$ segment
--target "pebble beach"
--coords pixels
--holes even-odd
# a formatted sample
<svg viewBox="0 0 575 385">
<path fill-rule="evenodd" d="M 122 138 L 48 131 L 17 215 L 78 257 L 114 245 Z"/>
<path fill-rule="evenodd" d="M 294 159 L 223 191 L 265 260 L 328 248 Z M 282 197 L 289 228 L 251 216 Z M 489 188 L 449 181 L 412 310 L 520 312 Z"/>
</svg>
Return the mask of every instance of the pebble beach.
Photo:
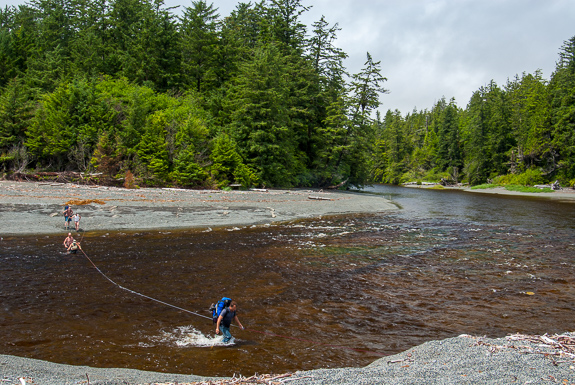
<svg viewBox="0 0 575 385">
<path fill-rule="evenodd" d="M 329 190 L 263 190 L 241 191 L 193 190 L 151 188 L 132 190 L 112 187 L 51 183 L 0 181 L 0 248 L 13 237 L 40 234 L 66 234 L 62 212 L 65 205 L 69 205 L 81 215 L 80 232 L 131 230 L 157 230 L 161 229 L 266 226 L 278 222 L 333 215 L 382 212 L 398 208 L 381 196 Z M 575 384 L 575 334 L 566 332 L 560 335 L 529 336 L 515 335 L 495 339 L 464 335 L 439 341 L 430 341 L 396 355 L 383 357 L 362 368 L 319 369 L 308 371 L 260 375 L 252 373 L 239 373 L 232 378 L 209 378 L 186 374 L 170 374 L 118 368 L 99 368 L 65 365 L 21 357 L 0 355 L 0 385 L 121 384 L 139 385 L 150 384 L 166 385 L 205 384 L 504 384 Z"/>
</svg>

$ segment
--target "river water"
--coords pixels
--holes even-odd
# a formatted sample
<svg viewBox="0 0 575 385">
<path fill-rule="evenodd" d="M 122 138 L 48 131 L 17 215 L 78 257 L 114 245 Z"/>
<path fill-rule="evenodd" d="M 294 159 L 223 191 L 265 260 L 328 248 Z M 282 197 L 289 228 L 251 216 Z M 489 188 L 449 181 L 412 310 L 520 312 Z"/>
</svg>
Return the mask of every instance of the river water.
<svg viewBox="0 0 575 385">
<path fill-rule="evenodd" d="M 87 232 L 82 242 L 88 256 L 112 280 L 128 289 L 209 317 L 208 306 L 225 295 L 238 300 L 240 320 L 248 330 L 231 329 L 236 339 L 233 346 L 222 346 L 210 320 L 169 307 L 119 288 L 103 277 L 82 254 L 61 255 L 62 236 L 3 238 L 0 260 L 1 353 L 71 364 L 105 367 L 119 367 L 211 376 L 247 375 L 333 367 L 364 366 L 386 354 L 394 354 L 427 341 L 467 334 L 498 337 L 513 333 L 558 333 L 575 330 L 575 204 L 547 200 L 383 186 L 376 186 L 365 191 L 382 195 L 398 205 L 398 210 L 384 213 L 330 217 L 274 225 L 219 229 L 212 231 L 194 230 L 142 232 Z"/>
</svg>

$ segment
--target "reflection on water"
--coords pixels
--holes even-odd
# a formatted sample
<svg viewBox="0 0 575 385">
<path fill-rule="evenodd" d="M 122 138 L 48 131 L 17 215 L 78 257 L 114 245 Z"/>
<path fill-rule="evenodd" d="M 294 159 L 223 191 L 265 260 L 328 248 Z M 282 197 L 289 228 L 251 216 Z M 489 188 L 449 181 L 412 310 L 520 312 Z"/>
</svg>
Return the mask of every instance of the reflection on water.
<svg viewBox="0 0 575 385">
<path fill-rule="evenodd" d="M 222 346 L 211 322 L 122 291 L 101 276 L 82 255 L 60 255 L 61 237 L 50 236 L 3 239 L 0 269 L 0 323 L 4 337 L 0 344 L 0 352 L 64 363 L 109 367 L 122 367 L 213 376 L 303 370 L 321 367 L 364 366 L 378 356 L 312 343 L 308 340 L 383 353 L 393 354 L 429 340 L 450 337 L 464 333 L 496 337 L 511 333 L 557 333 L 575 330 L 575 286 L 573 206 L 474 195 L 416 192 L 380 187 L 404 208 L 390 213 L 325 218 L 267 227 L 251 227 L 238 230 L 150 232 L 142 233 L 87 233 L 82 244 L 90 257 L 113 280 L 135 291 L 208 316 L 207 307 L 225 294 L 238 300 L 241 320 L 248 329 L 288 336 L 284 339 L 234 328 L 235 346 Z M 520 207 L 522 215 L 513 216 L 513 207 Z"/>
<path fill-rule="evenodd" d="M 411 219 L 419 218 L 424 219 L 441 219 L 463 221 L 473 223 L 484 223 L 515 226 L 534 229 L 539 228 L 575 228 L 573 220 L 575 213 L 575 204 L 571 202 L 561 202 L 545 198 L 532 196 L 493 195 L 476 192 L 467 192 L 456 190 L 435 190 L 382 185 L 376 185 L 363 190 L 370 193 L 380 194 L 391 200 L 402 208 L 401 216 Z"/>
</svg>

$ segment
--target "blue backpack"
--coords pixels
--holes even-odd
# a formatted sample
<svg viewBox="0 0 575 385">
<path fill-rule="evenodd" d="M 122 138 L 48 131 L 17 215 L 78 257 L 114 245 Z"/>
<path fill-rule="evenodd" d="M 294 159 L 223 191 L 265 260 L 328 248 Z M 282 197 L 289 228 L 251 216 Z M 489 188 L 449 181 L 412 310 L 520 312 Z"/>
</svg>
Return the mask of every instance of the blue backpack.
<svg viewBox="0 0 575 385">
<path fill-rule="evenodd" d="M 218 301 L 216 305 L 212 304 L 209 310 L 213 311 L 212 312 L 213 324 L 217 323 L 217 320 L 220 314 L 223 310 L 225 308 L 229 307 L 232 301 L 232 299 L 227 297 L 223 297 L 220 301 Z"/>
</svg>

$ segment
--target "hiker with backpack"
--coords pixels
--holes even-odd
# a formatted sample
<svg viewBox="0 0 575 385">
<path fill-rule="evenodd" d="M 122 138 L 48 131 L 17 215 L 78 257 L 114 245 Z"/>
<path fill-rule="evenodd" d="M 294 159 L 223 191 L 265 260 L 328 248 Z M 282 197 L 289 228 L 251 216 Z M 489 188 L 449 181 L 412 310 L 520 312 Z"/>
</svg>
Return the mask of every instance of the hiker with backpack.
<svg viewBox="0 0 575 385">
<path fill-rule="evenodd" d="M 216 334 L 220 334 L 220 329 L 224 337 L 223 342 L 228 343 L 232 338 L 230 331 L 231 322 L 233 321 L 243 330 L 244 328 L 238 318 L 236 313 L 237 309 L 237 305 L 236 301 L 230 300 L 229 304 L 226 308 L 225 305 L 219 314 L 216 323 Z"/>
<path fill-rule="evenodd" d="M 68 230 L 70 222 L 71 222 L 73 214 L 73 210 L 72 210 L 71 206 L 66 205 L 64 210 L 63 213 L 65 217 L 65 229 Z"/>
</svg>

